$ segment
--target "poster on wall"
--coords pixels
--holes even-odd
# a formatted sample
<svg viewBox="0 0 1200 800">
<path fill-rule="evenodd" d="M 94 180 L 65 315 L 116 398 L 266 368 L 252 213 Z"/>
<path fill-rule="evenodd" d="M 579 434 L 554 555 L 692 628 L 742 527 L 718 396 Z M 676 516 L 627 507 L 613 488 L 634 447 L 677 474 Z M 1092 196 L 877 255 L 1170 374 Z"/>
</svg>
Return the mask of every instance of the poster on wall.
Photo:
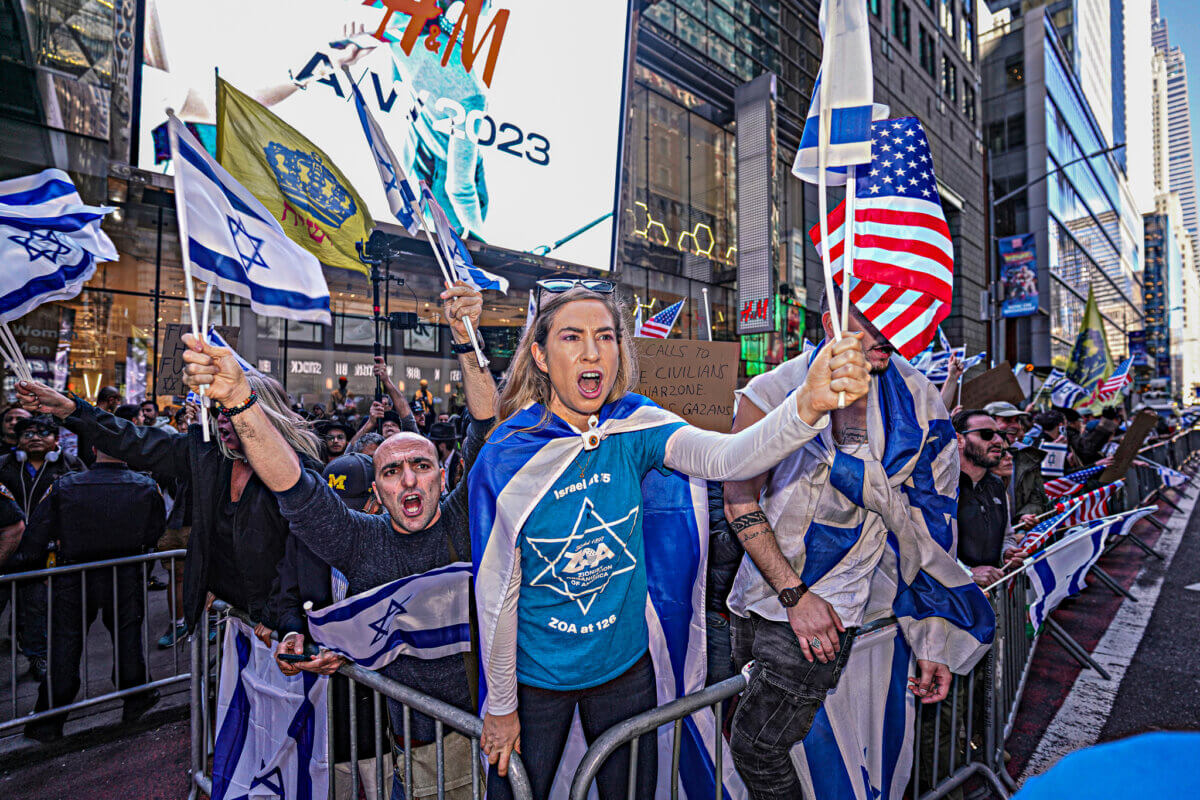
<svg viewBox="0 0 1200 800">
<path fill-rule="evenodd" d="M 157 171 L 155 139 L 161 140 L 167 107 L 202 134 L 215 123 L 214 71 L 308 137 L 348 176 L 376 220 L 394 222 L 352 101 L 351 80 L 355 82 L 411 181 L 425 180 L 460 234 L 498 246 L 602 269 L 611 268 L 629 15 L 625 0 L 591 4 L 583 15 L 577 4 L 551 0 L 457 0 L 451 3 L 342 0 L 147 0 L 138 151 L 138 165 Z"/>
<path fill-rule="evenodd" d="M 1001 313 L 1004 318 L 1026 316 L 1036 313 L 1038 309 L 1038 283 L 1035 234 L 1025 234 L 1020 236 L 1000 238 L 999 243 L 999 251 L 1003 292 Z"/>
</svg>

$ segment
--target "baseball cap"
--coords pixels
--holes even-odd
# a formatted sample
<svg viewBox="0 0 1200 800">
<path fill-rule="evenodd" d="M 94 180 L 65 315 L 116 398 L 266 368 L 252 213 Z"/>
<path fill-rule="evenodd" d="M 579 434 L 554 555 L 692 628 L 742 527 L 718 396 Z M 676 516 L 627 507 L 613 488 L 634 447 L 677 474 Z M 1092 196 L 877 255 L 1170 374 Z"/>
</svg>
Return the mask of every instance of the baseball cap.
<svg viewBox="0 0 1200 800">
<path fill-rule="evenodd" d="M 314 424 L 314 429 L 323 437 L 327 435 L 330 431 L 335 429 L 343 431 L 347 438 L 352 437 L 355 431 L 349 424 L 337 419 L 331 420 L 323 420 Z"/>
<path fill-rule="evenodd" d="M 985 412 L 994 417 L 1007 417 L 1024 416 L 1028 413 L 1018 408 L 1012 403 L 1005 401 L 998 401 L 987 404 L 984 408 Z"/>
<path fill-rule="evenodd" d="M 373 463 L 371 458 L 360 453 L 356 453 L 337 457 L 328 463 L 323 473 L 328 485 L 336 493 L 346 506 L 354 510 L 361 511 L 371 496 L 371 488 L 374 478 Z"/>
</svg>

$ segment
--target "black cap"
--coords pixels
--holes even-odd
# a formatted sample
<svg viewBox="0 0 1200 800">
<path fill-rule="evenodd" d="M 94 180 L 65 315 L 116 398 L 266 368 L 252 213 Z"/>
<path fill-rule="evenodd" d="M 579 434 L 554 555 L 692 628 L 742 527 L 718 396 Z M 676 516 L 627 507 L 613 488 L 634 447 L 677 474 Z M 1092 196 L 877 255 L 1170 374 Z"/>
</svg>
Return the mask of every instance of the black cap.
<svg viewBox="0 0 1200 800">
<path fill-rule="evenodd" d="M 453 442 L 457 440 L 455 428 L 450 422 L 436 422 L 430 428 L 427 438 L 434 442 Z"/>
<path fill-rule="evenodd" d="M 314 423 L 314 429 L 322 436 L 326 436 L 332 430 L 338 429 L 343 431 L 348 438 L 352 437 L 355 431 L 348 423 L 338 419 L 333 419 L 329 420 L 321 420 Z"/>
<path fill-rule="evenodd" d="M 392 409 L 385 411 L 381 419 L 382 422 L 392 422 L 399 426 L 401 423 L 401 419 L 399 413 Z"/>
<path fill-rule="evenodd" d="M 372 458 L 360 453 L 335 457 L 325 468 L 323 474 L 329 486 L 349 508 L 361 511 L 371 497 L 371 487 L 374 477 Z"/>
</svg>

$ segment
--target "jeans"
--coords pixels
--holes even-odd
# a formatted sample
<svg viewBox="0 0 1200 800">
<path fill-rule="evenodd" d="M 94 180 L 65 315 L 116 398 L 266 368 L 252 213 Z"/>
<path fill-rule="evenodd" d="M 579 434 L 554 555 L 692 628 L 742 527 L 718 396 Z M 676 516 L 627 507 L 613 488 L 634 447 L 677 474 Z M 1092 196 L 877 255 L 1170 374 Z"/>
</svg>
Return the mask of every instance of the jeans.
<svg viewBox="0 0 1200 800">
<path fill-rule="evenodd" d="M 589 745 L 601 734 L 616 724 L 655 707 L 657 703 L 656 678 L 648 652 L 623 674 L 601 685 L 587 689 L 558 691 L 518 684 L 518 713 L 521 726 L 521 758 L 530 782 L 534 800 L 548 800 L 577 707 L 585 739 Z M 625 798 L 628 786 L 630 746 L 626 744 L 615 751 L 599 771 L 596 782 L 601 800 Z M 638 738 L 638 757 L 635 798 L 653 798 L 657 781 L 657 752 L 655 731 Z M 489 769 L 487 791 L 489 800 L 508 800 L 512 795 L 507 779 L 499 777 L 494 766 Z"/>
<path fill-rule="evenodd" d="M 733 676 L 734 670 L 731 648 L 731 639 L 730 620 L 720 613 L 709 610 L 706 614 L 707 672 L 705 686 L 715 684 Z"/>
<path fill-rule="evenodd" d="M 735 764 L 753 800 L 791 800 L 802 797 L 801 786 L 790 757 L 791 747 L 806 736 L 816 714 L 828 693 L 835 688 L 850 652 L 857 629 L 850 628 L 839 636 L 840 651 L 831 662 L 805 661 L 794 633 L 788 624 L 751 616 L 753 640 L 749 646 L 756 664 L 733 718 L 730 745 Z"/>
</svg>

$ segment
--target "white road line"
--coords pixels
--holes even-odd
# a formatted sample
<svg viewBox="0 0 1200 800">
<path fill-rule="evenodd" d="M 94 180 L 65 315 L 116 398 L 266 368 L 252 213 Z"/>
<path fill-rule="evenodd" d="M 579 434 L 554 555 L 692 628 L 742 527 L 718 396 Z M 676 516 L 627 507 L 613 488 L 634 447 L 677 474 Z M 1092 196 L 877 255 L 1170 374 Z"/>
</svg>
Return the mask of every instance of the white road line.
<svg viewBox="0 0 1200 800">
<path fill-rule="evenodd" d="M 1200 592 L 1200 582 L 1193 584 L 1183 587 L 1187 590 Z"/>
<path fill-rule="evenodd" d="M 1148 556 L 1130 592 L 1139 602 L 1123 602 L 1106 632 L 1091 655 L 1111 675 L 1112 680 L 1106 681 L 1093 670 L 1085 669 L 1080 673 L 1064 702 L 1044 733 L 1020 778 L 1021 784 L 1029 776 L 1042 773 L 1067 754 L 1094 744 L 1110 714 L 1131 657 L 1137 650 L 1158 599 L 1162 585 L 1192 514 L 1197 498 L 1185 498 L 1154 546 L 1163 556 L 1162 562 Z"/>
</svg>

